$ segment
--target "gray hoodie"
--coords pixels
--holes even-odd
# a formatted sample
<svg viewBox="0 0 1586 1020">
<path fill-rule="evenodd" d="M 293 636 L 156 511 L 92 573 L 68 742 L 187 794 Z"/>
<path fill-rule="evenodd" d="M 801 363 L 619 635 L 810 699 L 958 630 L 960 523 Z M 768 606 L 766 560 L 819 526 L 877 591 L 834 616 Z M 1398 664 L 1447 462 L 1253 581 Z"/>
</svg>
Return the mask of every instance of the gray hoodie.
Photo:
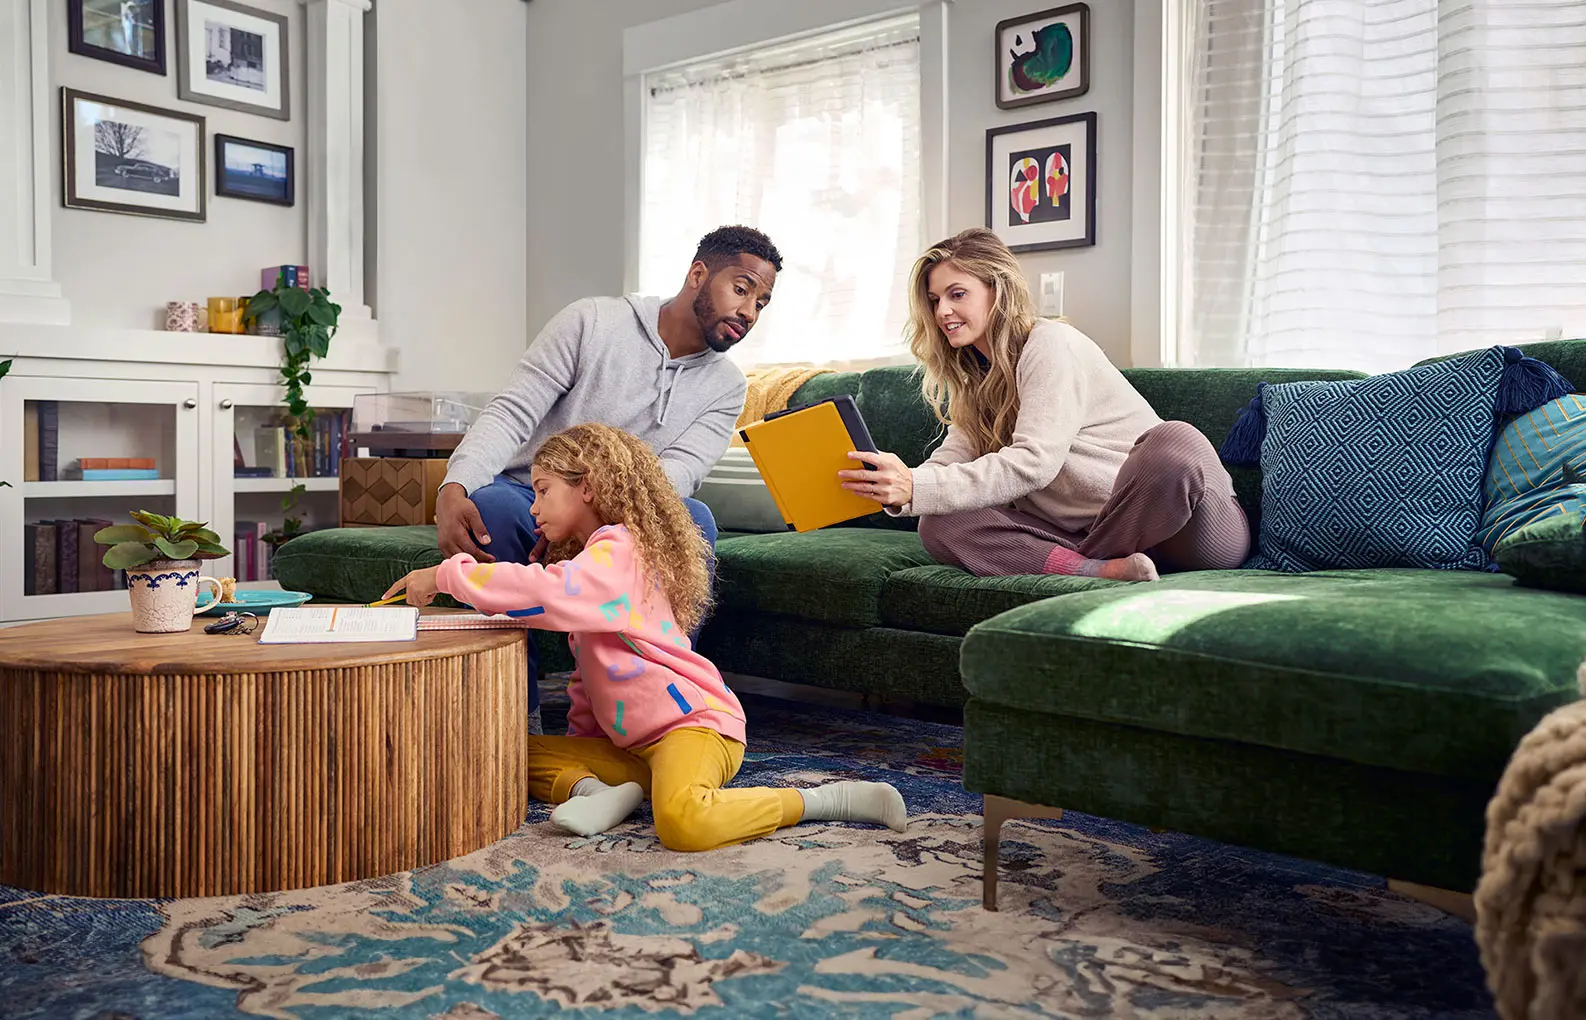
<svg viewBox="0 0 1586 1020">
<path fill-rule="evenodd" d="M 710 350 L 673 360 L 658 331 L 659 298 L 632 296 L 588 298 L 572 303 L 551 319 L 528 347 L 504 389 L 485 408 L 449 460 L 445 483 L 460 482 L 470 494 L 503 472 L 528 484 L 533 453 L 553 434 L 576 423 L 599 422 L 632 432 L 655 449 L 679 494 L 690 497 L 726 449 L 745 400 L 746 382 L 740 370 L 723 355 Z"/>
</svg>

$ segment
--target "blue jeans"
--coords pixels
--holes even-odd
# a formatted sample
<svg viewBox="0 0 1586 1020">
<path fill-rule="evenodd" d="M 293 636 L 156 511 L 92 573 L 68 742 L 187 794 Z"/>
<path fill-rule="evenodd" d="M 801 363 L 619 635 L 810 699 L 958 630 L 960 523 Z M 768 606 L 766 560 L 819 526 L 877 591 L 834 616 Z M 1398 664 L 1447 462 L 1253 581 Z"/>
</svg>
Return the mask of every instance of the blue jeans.
<svg viewBox="0 0 1586 1020">
<path fill-rule="evenodd" d="M 498 561 L 525 564 L 539 537 L 535 521 L 531 513 L 534 497 L 532 488 L 504 474 L 498 474 L 493 482 L 474 491 L 471 495 L 491 540 L 484 548 Z M 693 520 L 700 528 L 712 553 L 709 563 L 712 586 L 714 582 L 714 546 L 717 535 L 717 527 L 711 512 L 705 504 L 693 499 L 685 499 L 684 504 Z M 539 670 L 537 645 L 531 637 L 527 644 L 530 691 L 529 708 L 532 713 L 539 708 L 538 674 Z"/>
</svg>

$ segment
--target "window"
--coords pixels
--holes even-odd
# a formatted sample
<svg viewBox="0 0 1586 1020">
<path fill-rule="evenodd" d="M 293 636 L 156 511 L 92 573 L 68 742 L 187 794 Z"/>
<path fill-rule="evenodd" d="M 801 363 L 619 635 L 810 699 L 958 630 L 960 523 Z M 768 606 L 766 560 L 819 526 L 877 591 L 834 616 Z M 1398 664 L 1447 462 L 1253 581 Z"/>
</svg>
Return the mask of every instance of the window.
<svg viewBox="0 0 1586 1020">
<path fill-rule="evenodd" d="M 1260 365 L 1394 370 L 1439 354 L 1586 332 L 1586 4 L 1567 0 L 1193 0 L 1187 25 L 1186 124 L 1179 208 L 1179 363 L 1194 365 Z"/>
<path fill-rule="evenodd" d="M 718 225 L 741 222 L 767 232 L 785 257 L 766 316 L 730 355 L 742 366 L 802 363 L 835 364 L 905 359 L 902 331 L 907 311 L 906 274 L 923 246 L 920 152 L 920 55 L 917 14 L 646 74 L 638 288 L 647 294 L 674 294 L 700 237 Z"/>
</svg>

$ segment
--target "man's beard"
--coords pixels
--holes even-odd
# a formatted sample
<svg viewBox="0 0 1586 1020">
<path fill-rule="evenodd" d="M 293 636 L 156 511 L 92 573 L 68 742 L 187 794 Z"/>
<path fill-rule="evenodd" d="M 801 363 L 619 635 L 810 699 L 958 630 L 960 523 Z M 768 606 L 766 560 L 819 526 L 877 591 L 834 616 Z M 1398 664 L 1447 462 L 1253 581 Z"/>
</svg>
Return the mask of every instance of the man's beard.
<svg viewBox="0 0 1586 1020">
<path fill-rule="evenodd" d="M 723 339 L 718 336 L 718 326 L 725 322 L 732 322 L 743 328 L 746 337 L 748 326 L 736 317 L 723 317 L 717 311 L 705 290 L 700 290 L 692 307 L 704 341 L 709 348 L 718 353 L 727 353 L 739 340 Z"/>
</svg>

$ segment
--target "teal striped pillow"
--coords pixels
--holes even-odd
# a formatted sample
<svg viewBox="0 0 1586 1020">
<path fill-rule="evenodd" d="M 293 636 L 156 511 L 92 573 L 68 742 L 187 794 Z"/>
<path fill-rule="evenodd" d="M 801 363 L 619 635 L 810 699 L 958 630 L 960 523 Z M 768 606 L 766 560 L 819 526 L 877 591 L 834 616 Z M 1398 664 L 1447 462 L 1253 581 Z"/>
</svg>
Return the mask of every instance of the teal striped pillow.
<svg viewBox="0 0 1586 1020">
<path fill-rule="evenodd" d="M 1586 511 L 1586 425 L 1586 395 L 1570 393 L 1513 420 L 1501 430 L 1489 459 L 1484 491 L 1484 513 L 1475 540 L 1491 555 L 1501 539 L 1523 526 L 1561 513 Z"/>
</svg>

